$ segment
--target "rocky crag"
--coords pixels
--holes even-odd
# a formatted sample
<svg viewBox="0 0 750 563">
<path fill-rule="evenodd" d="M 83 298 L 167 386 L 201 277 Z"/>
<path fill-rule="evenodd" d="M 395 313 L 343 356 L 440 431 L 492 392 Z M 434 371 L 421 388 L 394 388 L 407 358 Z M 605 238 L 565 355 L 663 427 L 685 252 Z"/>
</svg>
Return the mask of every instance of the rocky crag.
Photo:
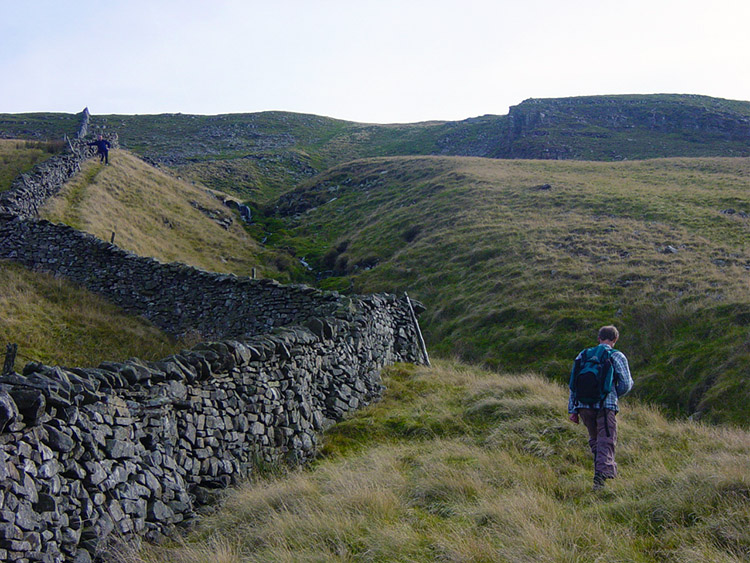
<svg viewBox="0 0 750 563">
<path fill-rule="evenodd" d="M 10 370 L 0 378 L 0 558 L 6 561 L 86 561 L 110 558 L 119 545 L 171 533 L 176 525 L 190 522 L 217 490 L 272 464 L 300 464 L 314 456 L 320 430 L 381 396 L 380 369 L 397 361 L 425 363 L 415 312 L 409 299 L 386 295 L 348 297 L 311 288 L 209 273 L 178 264 L 163 264 L 125 251 L 85 233 L 34 218 L 37 208 L 75 171 L 87 154 L 72 140 L 73 154 L 42 163 L 4 200 L 0 223 L 0 257 L 75 281 L 174 334 L 195 330 L 211 340 L 158 362 L 105 363 L 96 368 L 62 368 L 29 363 L 20 374 Z"/>
<path fill-rule="evenodd" d="M 437 140 L 439 154 L 499 158 L 601 160 L 617 160 L 685 156 L 750 156 L 750 103 L 687 95 L 650 95 L 646 96 L 599 96 L 552 99 L 530 99 L 510 108 L 507 116 L 489 115 L 446 124 L 444 131 Z"/>
</svg>

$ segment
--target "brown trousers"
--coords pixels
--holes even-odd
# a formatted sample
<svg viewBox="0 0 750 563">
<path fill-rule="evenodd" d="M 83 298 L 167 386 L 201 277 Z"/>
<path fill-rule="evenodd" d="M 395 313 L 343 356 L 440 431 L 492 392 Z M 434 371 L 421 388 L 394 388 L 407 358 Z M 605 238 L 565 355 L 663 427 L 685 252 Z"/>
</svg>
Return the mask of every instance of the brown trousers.
<svg viewBox="0 0 750 563">
<path fill-rule="evenodd" d="M 617 435 L 617 429 L 616 412 L 609 409 L 602 409 L 598 410 L 581 408 L 578 413 L 589 434 L 589 445 L 594 457 L 595 472 L 603 474 L 607 478 L 615 478 L 617 474 L 617 465 L 615 461 L 615 450 Z"/>
</svg>

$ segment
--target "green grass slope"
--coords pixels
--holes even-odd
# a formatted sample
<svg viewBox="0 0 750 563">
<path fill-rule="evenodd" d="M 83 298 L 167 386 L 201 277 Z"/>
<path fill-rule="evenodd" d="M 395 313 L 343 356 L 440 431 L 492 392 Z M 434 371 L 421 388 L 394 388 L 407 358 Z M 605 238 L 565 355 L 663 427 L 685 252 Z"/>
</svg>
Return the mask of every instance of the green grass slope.
<svg viewBox="0 0 750 563">
<path fill-rule="evenodd" d="M 95 295 L 62 280 L 36 272 L 32 272 L 13 262 L 0 261 L 0 344 L 4 354 L 6 344 L 15 343 L 19 345 L 16 371 L 20 371 L 26 361 L 39 361 L 52 365 L 83 366 L 95 366 L 104 361 L 120 361 L 136 356 L 145 360 L 160 359 L 185 347 L 187 343 L 174 340 L 142 318 L 129 315 Z"/>
<path fill-rule="evenodd" d="M 750 318 L 748 292 L 750 253 L 747 243 L 750 226 L 750 159 L 673 159 L 618 163 L 558 161 L 504 161 L 466 158 L 406 157 L 357 161 L 331 170 L 277 201 L 271 216 L 254 227 L 267 233 L 269 244 L 292 249 L 323 276 L 322 287 L 362 292 L 406 290 L 428 306 L 421 320 L 431 351 L 507 370 L 534 369 L 560 381 L 566 380 L 572 355 L 593 341 L 599 325 L 612 322 L 622 328 L 620 346 L 631 359 L 639 395 L 666 406 L 682 416 L 699 412 L 713 420 L 747 425 L 750 391 L 745 373 L 750 357 L 747 328 Z"/>
<path fill-rule="evenodd" d="M 43 217 L 52 221 L 64 223 L 108 241 L 115 232 L 115 244 L 142 256 L 149 256 L 164 262 L 180 262 L 211 271 L 250 275 L 254 267 L 260 275 L 283 279 L 276 264 L 278 254 L 264 250 L 245 230 L 238 215 L 223 204 L 205 188 L 181 180 L 147 164 L 125 150 L 110 152 L 110 166 L 104 166 L 93 158 L 82 166 L 81 170 L 42 211 Z"/>
<path fill-rule="evenodd" d="M 308 469 L 259 479 L 229 492 L 219 511 L 203 519 L 189 536 L 170 545 L 123 554 L 128 561 L 220 562 L 345 561 L 420 562 L 578 562 L 601 561 L 705 563 L 747 561 L 750 556 L 750 483 L 747 471 L 750 437 L 746 431 L 711 428 L 695 423 L 669 422 L 653 409 L 625 399 L 619 419 L 618 478 L 608 482 L 604 492 L 591 491 L 593 469 L 584 429 L 566 421 L 566 389 L 533 375 L 500 376 L 458 364 L 440 362 L 433 368 L 394 367 L 386 371 L 386 399 L 328 430 L 323 457 Z"/>
</svg>

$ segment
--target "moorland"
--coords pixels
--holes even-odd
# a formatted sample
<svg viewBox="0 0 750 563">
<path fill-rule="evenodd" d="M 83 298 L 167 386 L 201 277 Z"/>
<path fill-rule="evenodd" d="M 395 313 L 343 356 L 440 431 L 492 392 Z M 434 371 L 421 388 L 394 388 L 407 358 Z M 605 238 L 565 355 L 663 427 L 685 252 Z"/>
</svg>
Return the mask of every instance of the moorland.
<svg viewBox="0 0 750 563">
<path fill-rule="evenodd" d="M 255 268 L 261 276 L 343 292 L 407 291 L 427 307 L 420 320 L 435 367 L 397 366 L 386 371 L 386 398 L 329 431 L 320 459 L 307 470 L 286 474 L 274 467 L 228 498 L 224 507 L 181 545 L 128 556 L 147 560 L 590 561 L 602 556 L 621 561 L 741 561 L 750 556 L 750 486 L 747 473 L 750 343 L 749 338 L 750 104 L 696 96 L 614 96 L 525 101 L 505 116 L 484 116 L 459 122 L 377 125 L 280 112 L 217 116 L 92 116 L 92 129 L 118 132 L 120 145 L 107 168 L 91 160 L 45 209 L 42 216 L 107 239 L 116 231 L 118 244 L 138 254 L 246 276 Z M 87 365 L 134 355 L 157 359 L 187 344 L 75 287 L 8 262 L 1 264 L 0 337 L 21 343 L 24 356 L 52 363 Z M 592 497 L 582 434 L 565 420 L 565 389 L 572 355 L 592 342 L 598 325 L 616 323 L 637 384 L 623 408 L 620 459 L 623 475 L 602 497 Z M 53 151 L 44 144 L 76 129 L 79 116 L 64 114 L 1 115 L 2 188 Z M 250 206 L 254 220 L 247 225 L 221 201 L 228 197 Z"/>
</svg>

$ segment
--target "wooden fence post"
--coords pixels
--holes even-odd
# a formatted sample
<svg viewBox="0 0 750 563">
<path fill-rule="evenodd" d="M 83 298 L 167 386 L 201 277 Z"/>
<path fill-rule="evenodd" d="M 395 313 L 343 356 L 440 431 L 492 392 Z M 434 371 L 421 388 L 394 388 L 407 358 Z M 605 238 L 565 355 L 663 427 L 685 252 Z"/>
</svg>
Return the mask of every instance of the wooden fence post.
<svg viewBox="0 0 750 563">
<path fill-rule="evenodd" d="M 424 361 L 426 366 L 430 367 L 431 366 L 425 342 L 415 313 L 410 299 L 407 293 L 404 292 L 405 297 L 409 308 L 412 320 L 415 326 L 421 350 L 423 355 Z"/>
<path fill-rule="evenodd" d="M 2 375 L 8 375 L 14 372 L 14 365 L 17 352 L 18 344 L 12 343 L 7 345 L 5 359 L 3 367 Z"/>
</svg>

